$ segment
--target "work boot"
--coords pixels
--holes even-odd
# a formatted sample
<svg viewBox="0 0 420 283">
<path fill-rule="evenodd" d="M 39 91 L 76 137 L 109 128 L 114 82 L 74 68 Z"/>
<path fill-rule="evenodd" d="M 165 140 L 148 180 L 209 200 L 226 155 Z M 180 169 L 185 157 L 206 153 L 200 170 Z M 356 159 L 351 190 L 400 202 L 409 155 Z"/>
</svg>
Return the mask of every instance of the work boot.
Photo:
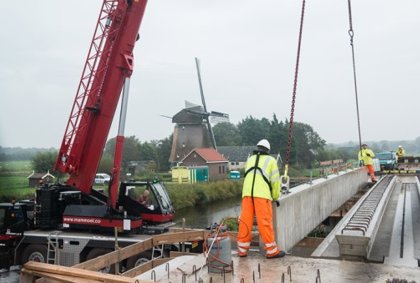
<svg viewBox="0 0 420 283">
<path fill-rule="evenodd" d="M 266 256 L 267 259 L 280 258 L 285 256 L 286 254 L 285 252 L 281 250 L 279 253 L 271 257 Z"/>
</svg>

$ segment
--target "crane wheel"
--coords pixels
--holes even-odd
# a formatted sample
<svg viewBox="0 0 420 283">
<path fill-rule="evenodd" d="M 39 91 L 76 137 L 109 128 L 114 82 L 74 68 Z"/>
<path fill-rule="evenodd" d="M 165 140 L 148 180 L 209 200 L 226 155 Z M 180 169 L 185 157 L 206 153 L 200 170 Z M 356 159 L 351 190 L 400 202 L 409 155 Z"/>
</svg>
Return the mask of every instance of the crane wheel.
<svg viewBox="0 0 420 283">
<path fill-rule="evenodd" d="M 151 260 L 152 258 L 152 251 L 146 251 L 131 257 L 127 259 L 127 268 L 128 270 L 140 265 L 141 265 Z"/>
<path fill-rule="evenodd" d="M 32 261 L 46 263 L 47 261 L 47 246 L 45 245 L 29 245 L 24 249 L 21 260 L 22 264 L 27 263 L 25 262 Z"/>
</svg>

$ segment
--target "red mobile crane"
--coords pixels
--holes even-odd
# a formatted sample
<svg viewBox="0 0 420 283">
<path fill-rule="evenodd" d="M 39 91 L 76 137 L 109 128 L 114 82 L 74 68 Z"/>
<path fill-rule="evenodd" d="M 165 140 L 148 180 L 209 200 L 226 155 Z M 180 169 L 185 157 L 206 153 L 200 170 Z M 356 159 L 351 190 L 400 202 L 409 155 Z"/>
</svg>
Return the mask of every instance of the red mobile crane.
<svg viewBox="0 0 420 283">
<path fill-rule="evenodd" d="M 55 165 L 57 171 L 69 174 L 68 180 L 63 184 L 45 184 L 36 189 L 36 202 L 0 203 L 0 268 L 8 267 L 14 264 L 22 264 L 30 260 L 60 264 L 70 266 L 112 251 L 115 247 L 115 238 L 99 231 L 114 231 L 115 227 L 120 232 L 134 231 L 143 233 L 123 233 L 118 240 L 120 246 L 126 246 L 143 240 L 150 236 L 144 235 L 166 232 L 174 216 L 174 210 L 166 189 L 159 181 L 140 181 L 120 182 L 120 168 L 124 139 L 124 129 L 130 77 L 133 71 L 133 49 L 139 37 L 138 32 L 148 0 L 103 0 L 102 6 L 76 95 Z M 96 172 L 122 91 L 121 112 L 115 150 L 114 164 L 108 196 L 92 188 Z M 126 260 L 126 265 L 130 267 L 151 257 L 153 253 L 149 251 Z M 150 193 L 149 202 L 141 203 L 135 199 L 147 189 Z"/>
<path fill-rule="evenodd" d="M 122 89 L 125 82 L 122 108 L 119 132 L 117 138 L 112 176 L 109 188 L 108 206 L 106 211 L 99 214 L 95 211 L 83 209 L 87 207 L 68 208 L 63 218 L 63 224 L 71 225 L 65 222 L 96 223 L 102 226 L 102 221 L 97 219 L 90 220 L 86 218 L 94 215 L 102 218 L 106 215 L 108 220 L 113 220 L 113 223 L 108 223 L 109 226 L 116 226 L 115 217 L 110 217 L 116 206 L 116 199 L 119 182 L 119 174 L 124 138 L 121 132 L 121 126 L 125 119 L 126 103 L 128 92 L 129 79 L 133 70 L 133 49 L 138 36 L 138 32 L 144 12 L 147 1 L 108 0 L 104 0 L 90 47 L 77 92 L 55 165 L 55 169 L 61 172 L 70 174 L 65 187 L 56 186 L 48 198 L 39 199 L 40 203 L 45 199 L 49 202 L 54 201 L 54 192 L 68 191 L 71 187 L 81 191 L 83 199 L 90 205 L 97 204 L 88 198 L 92 195 L 92 184 L 112 122 Z M 41 226 L 48 226 L 55 225 L 57 221 L 50 222 L 49 216 L 55 215 L 55 209 L 44 211 L 47 216 Z M 142 219 L 129 219 L 134 228 L 139 227 Z M 66 217 L 66 213 L 77 214 L 78 211 L 84 213 L 83 218 L 77 217 Z M 122 227 L 121 218 L 117 226 Z"/>
<path fill-rule="evenodd" d="M 59 223 L 61 219 L 51 222 L 59 209 L 50 209 L 55 201 L 55 195 L 60 194 L 59 199 L 65 199 L 67 203 L 64 208 L 62 222 L 65 227 L 77 225 L 79 229 L 82 225 L 104 227 L 116 227 L 127 230 L 141 227 L 142 219 L 137 215 L 127 214 L 125 194 L 120 194 L 120 200 L 117 200 L 118 186 L 120 185 L 120 168 L 124 139 L 124 128 L 129 86 L 129 79 L 133 71 L 133 49 L 138 38 L 138 32 L 146 6 L 147 0 L 104 0 L 72 109 L 55 165 L 56 170 L 70 175 L 65 185 L 56 185 L 45 190 L 39 189 L 40 193 L 37 202 L 41 204 L 40 215 L 40 226 L 48 228 Z M 123 90 L 119 128 L 115 146 L 114 166 L 110 183 L 106 207 L 103 203 L 105 198 L 92 190 L 92 185 L 122 90 Z M 173 218 L 173 211 L 170 201 L 166 201 L 164 210 L 156 213 L 145 213 L 155 217 L 145 217 L 151 220 L 161 222 L 167 222 Z M 126 214 L 119 213 L 117 209 L 117 202 L 123 209 Z M 74 197 L 74 189 L 81 191 L 81 196 Z M 128 185 L 124 184 L 121 190 L 125 192 Z M 164 198 L 168 198 L 165 190 Z M 162 210 L 162 204 L 158 207 Z"/>
</svg>

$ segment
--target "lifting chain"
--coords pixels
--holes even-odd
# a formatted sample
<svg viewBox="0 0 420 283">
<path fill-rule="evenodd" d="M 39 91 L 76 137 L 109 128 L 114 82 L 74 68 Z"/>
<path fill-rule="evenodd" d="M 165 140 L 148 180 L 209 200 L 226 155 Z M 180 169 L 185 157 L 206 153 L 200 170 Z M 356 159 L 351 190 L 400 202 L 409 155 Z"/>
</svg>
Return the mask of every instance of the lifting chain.
<svg viewBox="0 0 420 283">
<path fill-rule="evenodd" d="M 355 92 L 356 107 L 357 115 L 358 130 L 359 146 L 359 150 L 361 150 L 361 144 L 362 146 L 361 137 L 360 116 L 359 112 L 358 93 L 357 89 L 356 70 L 355 56 L 354 47 L 354 40 L 353 42 L 354 34 L 352 21 L 351 0 L 348 0 L 348 4 L 349 22 L 349 29 L 348 33 L 350 37 L 350 43 L 352 51 L 352 55 L 353 73 L 354 84 Z"/>
<path fill-rule="evenodd" d="M 295 68 L 294 81 L 292 99 L 290 117 L 288 131 L 288 142 L 287 146 L 285 163 L 284 174 L 281 176 L 282 190 L 285 194 L 289 192 L 290 180 L 288 173 L 289 160 L 292 144 L 293 127 L 294 121 L 294 113 L 296 97 L 297 84 L 299 67 L 300 56 L 302 36 L 303 30 L 303 25 L 305 6 L 305 0 L 302 1 L 302 6 L 300 24 L 299 36 L 297 52 L 296 63 Z"/>
</svg>

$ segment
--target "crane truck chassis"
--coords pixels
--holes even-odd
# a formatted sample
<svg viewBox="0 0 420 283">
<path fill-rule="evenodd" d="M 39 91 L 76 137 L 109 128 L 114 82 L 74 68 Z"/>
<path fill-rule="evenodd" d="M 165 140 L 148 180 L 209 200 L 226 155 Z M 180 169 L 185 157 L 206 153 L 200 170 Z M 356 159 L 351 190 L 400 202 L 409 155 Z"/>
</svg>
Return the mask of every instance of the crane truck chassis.
<svg viewBox="0 0 420 283">
<path fill-rule="evenodd" d="M 173 208 L 166 190 L 162 182 L 156 181 L 142 181 L 122 182 L 120 187 L 118 203 L 126 202 L 125 209 L 130 214 L 141 219 L 142 225 L 136 229 L 121 230 L 116 233 L 115 228 L 109 229 L 100 221 L 108 221 L 111 227 L 113 222 L 120 221 L 113 217 L 108 220 L 100 214 L 80 217 L 79 213 L 75 216 L 70 215 L 77 208 L 91 207 L 78 204 L 82 200 L 80 191 L 64 191 L 58 198 L 54 198 L 53 207 L 46 196 L 54 192 L 53 185 L 46 184 L 38 188 L 36 201 L 25 200 L 14 203 L 0 203 L 0 269 L 4 268 L 8 269 L 11 265 L 21 265 L 30 260 L 71 266 L 115 250 L 116 239 L 120 248 L 148 239 L 154 234 L 166 233 L 173 224 L 167 220 L 173 218 Z M 158 249 L 153 249 L 126 260 L 122 266 L 129 269 L 150 259 L 161 256 L 171 251 L 180 249 L 180 245 L 166 245 Z M 137 198 L 145 189 L 149 190 L 151 198 L 150 205 L 139 205 Z M 197 243 L 188 242 L 183 244 L 183 250 L 193 252 L 200 252 L 203 248 Z M 45 204 L 46 199 L 51 209 L 49 215 L 40 214 L 40 207 Z M 101 192 L 91 190 L 96 197 L 106 198 Z M 98 206 L 103 206 L 103 209 L 92 210 L 105 212 L 106 206 L 98 200 Z M 50 225 L 41 221 L 42 217 L 53 220 Z M 55 226 L 60 229 L 50 229 Z M 112 266 L 108 272 L 113 272 Z M 57 225 L 61 218 L 63 221 Z M 55 219 L 50 215 L 56 215 Z"/>
</svg>

